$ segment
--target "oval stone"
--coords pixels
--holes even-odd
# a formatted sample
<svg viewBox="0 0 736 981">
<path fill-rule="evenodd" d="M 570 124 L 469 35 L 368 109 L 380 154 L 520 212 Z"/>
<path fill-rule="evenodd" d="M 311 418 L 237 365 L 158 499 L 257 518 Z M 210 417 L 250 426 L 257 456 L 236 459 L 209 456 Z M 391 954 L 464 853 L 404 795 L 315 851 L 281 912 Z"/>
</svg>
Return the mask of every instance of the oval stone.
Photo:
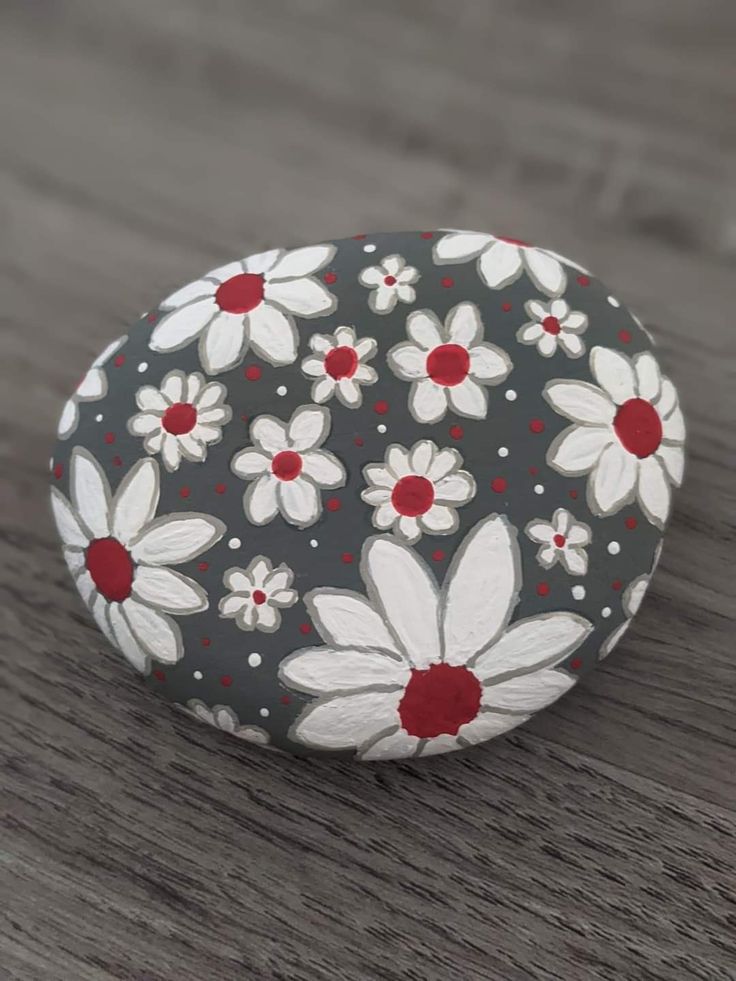
<svg viewBox="0 0 736 981">
<path fill-rule="evenodd" d="M 274 249 L 220 266 L 171 294 L 96 359 L 62 412 L 52 464 L 52 506 L 75 587 L 105 636 L 153 688 L 190 714 L 244 740 L 293 753 L 340 754 L 364 760 L 425 756 L 471 746 L 508 731 L 559 698 L 616 645 L 638 609 L 656 564 L 674 489 L 682 480 L 685 430 L 675 387 L 661 372 L 642 324 L 589 271 L 557 254 L 520 241 L 476 232 L 438 231 L 367 235 L 290 250 Z"/>
</svg>

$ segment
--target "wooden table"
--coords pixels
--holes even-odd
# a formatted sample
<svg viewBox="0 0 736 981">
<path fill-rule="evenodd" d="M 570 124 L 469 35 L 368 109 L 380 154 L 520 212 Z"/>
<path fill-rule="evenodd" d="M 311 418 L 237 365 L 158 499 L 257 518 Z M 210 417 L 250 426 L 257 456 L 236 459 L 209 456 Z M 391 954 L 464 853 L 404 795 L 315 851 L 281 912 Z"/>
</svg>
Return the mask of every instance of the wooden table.
<svg viewBox="0 0 736 981">
<path fill-rule="evenodd" d="M 616 4 L 413 0 L 124 0 L 5 0 L 0 11 L 0 372 L 0 505 L 2 837 L 0 976 L 25 981 L 313 979 L 484 979 L 732 979 L 736 976 L 733 560 L 735 147 L 734 0 L 618 0 Z M 689 470 L 650 596 L 617 653 L 557 705 L 511 736 L 465 754 L 402 765 L 358 766 L 273 758 L 191 723 L 150 695 L 99 636 L 70 585 L 47 510 L 47 462 L 60 404 L 91 357 L 143 310 L 206 268 L 251 250 L 370 230 L 445 226 L 489 228 L 544 243 L 589 264 L 656 329 L 664 364 L 679 384 L 689 419 Z"/>
</svg>

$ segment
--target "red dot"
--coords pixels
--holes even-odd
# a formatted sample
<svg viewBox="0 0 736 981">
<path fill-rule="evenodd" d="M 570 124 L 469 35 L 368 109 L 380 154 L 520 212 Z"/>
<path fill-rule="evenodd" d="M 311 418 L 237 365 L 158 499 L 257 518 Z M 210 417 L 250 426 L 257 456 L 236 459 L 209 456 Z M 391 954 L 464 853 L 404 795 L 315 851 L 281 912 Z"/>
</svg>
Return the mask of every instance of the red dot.
<svg viewBox="0 0 736 981">
<path fill-rule="evenodd" d="M 148 314 L 146 318 L 149 323 L 155 323 L 157 318 L 155 313 L 152 312 Z"/>
<path fill-rule="evenodd" d="M 496 493 L 503 493 L 507 488 L 507 479 L 500 477 L 495 477 L 491 482 L 491 489 Z"/>
<path fill-rule="evenodd" d="M 433 237 L 433 232 L 426 232 L 426 231 L 421 233 L 421 238 L 426 240 L 427 239 L 432 239 Z"/>
<path fill-rule="evenodd" d="M 299 476 L 303 467 L 303 461 L 301 455 L 291 450 L 280 450 L 273 458 L 271 464 L 271 472 L 279 479 L 286 482 L 290 482 Z"/>
<path fill-rule="evenodd" d="M 55 478 L 58 480 L 62 477 L 64 472 L 64 468 L 61 463 L 57 463 L 54 468 L 53 473 Z"/>
<path fill-rule="evenodd" d="M 203 561 L 198 564 L 198 570 L 201 572 L 206 572 L 209 568 L 209 563 L 205 561 Z"/>
<path fill-rule="evenodd" d="M 110 445 L 114 443 L 116 438 L 114 432 L 109 432 L 104 435 L 104 440 L 106 444 Z"/>
<path fill-rule="evenodd" d="M 339 498 L 333 497 L 326 500 L 326 508 L 331 512 L 336 512 L 340 510 L 341 506 L 341 502 Z"/>
<path fill-rule="evenodd" d="M 452 425 L 449 430 L 449 434 L 453 439 L 458 440 L 462 439 L 464 435 L 464 429 L 459 425 Z"/>
<path fill-rule="evenodd" d="M 631 332 L 626 329 L 621 329 L 618 333 L 618 338 L 621 343 L 627 344 L 631 342 L 632 338 Z"/>
<path fill-rule="evenodd" d="M 529 428 L 532 433 L 539 434 L 545 432 L 545 426 L 544 422 L 540 419 L 535 418 L 531 420 L 529 424 Z"/>
<path fill-rule="evenodd" d="M 176 436 L 188 434 L 193 429 L 197 422 L 197 411 L 191 403 L 178 402 L 169 406 L 165 411 L 161 420 L 162 427 L 169 433 Z"/>
<path fill-rule="evenodd" d="M 400 478 L 393 488 L 391 496 L 391 502 L 394 508 L 399 514 L 410 517 L 416 517 L 425 513 L 433 506 L 435 495 L 435 489 L 433 483 L 425 477 L 412 474 Z"/>
<path fill-rule="evenodd" d="M 501 307 L 503 312 L 510 312 L 512 308 L 512 304 L 509 302 L 504 302 Z"/>
<path fill-rule="evenodd" d="M 537 594 L 541 597 L 547 596 L 550 591 L 550 587 L 548 583 L 545 582 L 541 582 L 537 584 L 536 590 Z"/>
<path fill-rule="evenodd" d="M 220 684 L 224 687 L 231 687 L 233 680 L 232 676 L 228 675 L 224 675 L 220 677 Z"/>
<path fill-rule="evenodd" d="M 223 495 L 226 491 L 226 485 L 223 483 L 219 483 L 215 485 L 215 492 L 219 495 Z"/>
<path fill-rule="evenodd" d="M 444 560 L 446 554 L 443 550 L 437 549 L 432 553 L 432 557 L 434 561 L 439 562 Z"/>
<path fill-rule="evenodd" d="M 613 581 L 611 585 L 613 590 L 618 591 L 620 591 L 622 587 L 622 584 L 621 580 L 617 579 Z"/>
<path fill-rule="evenodd" d="M 538 468 L 535 466 L 530 466 L 528 469 L 529 474 L 532 476 L 536 476 L 538 473 Z"/>
<path fill-rule="evenodd" d="M 188 486 L 184 486 L 179 489 L 179 494 L 181 498 L 185 499 L 189 497 L 191 492 L 190 488 Z"/>
<path fill-rule="evenodd" d="M 374 405 L 374 413 L 381 415 L 385 415 L 389 410 L 389 405 L 387 401 L 383 400 L 378 400 Z"/>
<path fill-rule="evenodd" d="M 254 603 L 259 606 L 264 604 L 268 598 L 265 592 L 260 589 L 255 589 L 252 594 L 252 598 Z"/>
<path fill-rule="evenodd" d="M 455 282 L 453 278 L 448 276 L 441 279 L 441 283 L 442 287 L 446 288 L 450 288 L 454 286 Z"/>
<path fill-rule="evenodd" d="M 256 381 L 260 379 L 262 375 L 262 369 L 257 365 L 250 365 L 245 369 L 244 374 L 245 378 L 250 381 Z"/>
<path fill-rule="evenodd" d="M 632 530 L 636 529 L 638 522 L 635 516 L 630 516 L 625 519 L 625 525 L 627 529 Z"/>
<path fill-rule="evenodd" d="M 286 705 L 290 705 L 291 701 L 290 697 L 287 695 L 283 695 L 280 699 L 281 704 Z"/>
<path fill-rule="evenodd" d="M 209 637 L 202 637 L 201 640 L 201 646 L 205 647 L 206 648 L 210 646 L 211 645 L 211 641 Z"/>
<path fill-rule="evenodd" d="M 362 240 L 366 238 L 366 234 L 357 234 L 352 237 L 356 240 Z"/>
<path fill-rule="evenodd" d="M 361 436 L 356 436 L 354 439 L 354 445 L 360 447 L 364 446 L 364 440 Z"/>
<path fill-rule="evenodd" d="M 572 670 L 579 670 L 582 665 L 582 660 L 579 658 L 574 658 L 569 665 Z"/>
<path fill-rule="evenodd" d="M 569 491 L 569 495 L 571 499 L 575 500 L 578 496 L 578 491 L 574 489 L 573 489 Z"/>
<path fill-rule="evenodd" d="M 579 285 L 585 287 L 589 286 L 590 282 L 590 278 L 586 275 L 580 275 L 576 278 Z"/>
<path fill-rule="evenodd" d="M 166 676 L 163 670 L 157 669 L 153 671 L 153 675 L 156 680 L 160 682 L 164 682 L 166 680 Z"/>
<path fill-rule="evenodd" d="M 247 423 L 249 419 L 249 416 L 246 414 L 242 414 L 241 417 L 241 421 L 245 423 Z"/>
<path fill-rule="evenodd" d="M 342 562 L 345 564 L 352 564 L 354 560 L 354 554 L 349 552 L 344 552 L 341 557 Z"/>
<path fill-rule="evenodd" d="M 428 355 L 426 363 L 426 370 L 432 380 L 439 385 L 453 387 L 464 381 L 470 370 L 470 356 L 468 350 L 460 345 L 454 344 L 444 344 L 434 348 Z"/>
<path fill-rule="evenodd" d="M 384 278 L 384 283 L 388 286 L 392 286 L 396 284 L 397 280 L 395 276 L 391 275 L 386 275 Z"/>
<path fill-rule="evenodd" d="M 115 357 L 114 362 L 114 367 L 120 367 L 124 364 L 126 360 L 126 356 L 124 354 L 120 354 Z"/>
<path fill-rule="evenodd" d="M 336 273 L 332 272 L 326 272 L 323 278 L 325 283 L 329 285 L 333 284 L 337 281 L 337 277 Z"/>
<path fill-rule="evenodd" d="M 299 630 L 301 634 L 306 635 L 310 633 L 312 629 L 312 624 L 306 622 L 299 625 Z"/>
<path fill-rule="evenodd" d="M 251 273 L 239 273 L 222 282 L 217 289 L 215 295 L 215 302 L 225 312 L 235 314 L 245 314 L 256 308 L 263 301 L 265 281 L 263 275 Z"/>
</svg>

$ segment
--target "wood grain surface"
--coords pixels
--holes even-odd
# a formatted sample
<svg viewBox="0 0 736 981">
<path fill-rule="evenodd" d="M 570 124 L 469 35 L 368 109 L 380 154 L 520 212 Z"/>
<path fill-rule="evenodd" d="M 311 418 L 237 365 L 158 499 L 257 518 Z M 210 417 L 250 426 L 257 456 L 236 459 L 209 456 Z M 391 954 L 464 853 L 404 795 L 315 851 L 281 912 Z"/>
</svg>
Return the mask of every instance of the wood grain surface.
<svg viewBox="0 0 736 981">
<path fill-rule="evenodd" d="M 1 773 L 0 978 L 15 981 L 219 981 L 631 979 L 716 981 L 736 978 L 736 808 L 733 530 L 734 516 L 734 341 L 736 6 L 732 0 L 519 0 L 107 0 L 3 0 L 0 9 L 0 679 Z M 415 763 L 365 766 L 274 758 L 191 722 L 148 693 L 92 626 L 68 578 L 47 509 L 47 460 L 61 403 L 94 354 L 158 299 L 206 269 L 251 250 L 367 231 L 445 226 L 493 229 L 548 245 L 589 265 L 655 328 L 663 362 L 680 387 L 689 422 L 689 467 L 659 569 L 641 613 L 615 655 L 555 706 L 512 735 L 467 753 Z"/>
</svg>

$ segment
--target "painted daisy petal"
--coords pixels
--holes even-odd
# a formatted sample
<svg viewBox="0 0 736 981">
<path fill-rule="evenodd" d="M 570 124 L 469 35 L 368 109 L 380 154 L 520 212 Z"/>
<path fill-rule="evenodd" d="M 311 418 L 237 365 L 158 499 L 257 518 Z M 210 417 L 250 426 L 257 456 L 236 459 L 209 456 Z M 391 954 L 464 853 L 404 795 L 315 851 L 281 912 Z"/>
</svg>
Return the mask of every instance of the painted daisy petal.
<svg viewBox="0 0 736 981">
<path fill-rule="evenodd" d="M 660 395 L 661 383 L 660 369 L 654 356 L 649 352 L 642 352 L 634 358 L 634 364 L 639 396 L 649 401 L 656 401 Z"/>
<path fill-rule="evenodd" d="M 386 692 L 364 692 L 331 698 L 325 701 L 319 700 L 302 714 L 292 730 L 294 739 L 315 748 L 338 750 L 356 748 L 385 730 L 398 725 L 398 705 L 402 694 L 401 690 Z"/>
<path fill-rule="evenodd" d="M 189 614 L 203 611 L 209 606 L 207 596 L 203 588 L 193 580 L 170 569 L 139 566 L 136 572 L 132 589 L 133 596 L 141 602 L 167 613 Z"/>
<path fill-rule="evenodd" d="M 597 346 L 592 349 L 590 356 L 590 365 L 591 371 L 602 389 L 619 405 L 628 400 L 636 397 L 636 377 L 631 363 L 627 357 L 619 352 L 608 348 Z"/>
<path fill-rule="evenodd" d="M 449 342 L 469 348 L 479 342 L 483 335 L 483 328 L 478 307 L 474 303 L 464 302 L 454 307 L 448 314 L 446 320 L 446 326 Z"/>
<path fill-rule="evenodd" d="M 577 523 L 572 525 L 566 533 L 567 540 L 570 545 L 588 545 L 592 539 L 590 527 L 582 523 Z"/>
<path fill-rule="evenodd" d="M 421 743 L 418 737 L 412 736 L 402 729 L 396 729 L 392 734 L 383 736 L 372 742 L 365 748 L 360 751 L 358 755 L 362 761 L 377 761 L 387 759 L 399 759 L 412 757 L 416 754 Z"/>
<path fill-rule="evenodd" d="M 569 356 L 575 358 L 581 357 L 585 352 L 585 345 L 579 336 L 562 332 L 558 337 L 558 342 Z"/>
<path fill-rule="evenodd" d="M 655 455 L 663 465 L 671 481 L 678 487 L 681 485 L 684 474 L 684 452 L 681 446 L 661 444 Z"/>
<path fill-rule="evenodd" d="M 77 514 L 93 538 L 103 538 L 110 535 L 111 494 L 108 481 L 99 465 L 89 451 L 81 447 L 75 447 L 72 452 L 71 465 L 71 479 L 70 483 L 72 504 Z"/>
<path fill-rule="evenodd" d="M 282 249 L 272 249 L 264 252 L 249 256 L 243 260 L 243 266 L 246 272 L 253 274 L 262 275 L 269 274 L 268 278 L 270 278 L 271 272 L 284 252 Z"/>
<path fill-rule="evenodd" d="M 198 300 L 208 298 L 213 298 L 217 287 L 213 282 L 208 279 L 204 278 L 192 282 L 177 290 L 171 294 L 160 304 L 162 308 L 169 310 L 174 308 L 178 308 Z"/>
<path fill-rule="evenodd" d="M 291 318 L 269 303 L 262 303 L 247 315 L 247 322 L 251 345 L 260 358 L 272 365 L 279 366 L 293 363 L 297 358 L 298 338 L 296 328 Z"/>
<path fill-rule="evenodd" d="M 247 448 L 238 452 L 234 457 L 231 463 L 231 468 L 236 475 L 244 479 L 252 479 L 265 473 L 270 472 L 271 466 L 271 458 L 267 455 L 259 450 L 254 448 Z"/>
<path fill-rule="evenodd" d="M 577 381 L 554 380 L 547 383 L 542 394 L 555 411 L 576 422 L 592 425 L 606 425 L 612 423 L 615 415 L 615 407 L 610 398 L 600 389 L 590 383 Z"/>
<path fill-rule="evenodd" d="M 150 524 L 130 549 L 133 559 L 137 562 L 156 566 L 177 565 L 195 558 L 222 538 L 227 527 L 217 518 L 203 514 L 187 513 L 169 515 L 157 519 Z"/>
<path fill-rule="evenodd" d="M 67 546 L 85 548 L 89 543 L 89 536 L 81 526 L 75 514 L 66 498 L 57 488 L 51 488 L 51 501 L 52 509 L 58 531 L 63 543 Z"/>
<path fill-rule="evenodd" d="M 426 512 L 417 519 L 422 527 L 431 534 L 448 534 L 456 530 L 459 525 L 459 518 L 455 509 L 439 504 L 435 504 Z"/>
<path fill-rule="evenodd" d="M 75 393 L 78 399 L 83 401 L 90 400 L 98 400 L 105 396 L 107 392 L 107 380 L 105 372 L 99 368 L 91 368 L 85 375 L 78 387 Z"/>
<path fill-rule="evenodd" d="M 324 360 L 314 357 L 303 359 L 301 367 L 305 375 L 312 377 L 320 377 L 325 373 Z"/>
<path fill-rule="evenodd" d="M 335 255 L 336 247 L 332 245 L 321 245 L 299 248 L 286 252 L 269 270 L 268 281 L 287 279 L 310 276 L 331 260 Z"/>
<path fill-rule="evenodd" d="M 614 513 L 630 500 L 636 488 L 637 474 L 637 458 L 623 449 L 616 441 L 610 444 L 602 453 L 596 467 L 589 480 L 589 505 L 594 513 L 600 516 Z"/>
<path fill-rule="evenodd" d="M 522 249 L 523 258 L 529 275 L 536 287 L 551 296 L 563 293 L 567 284 L 567 276 L 563 265 L 552 255 L 544 250 L 533 248 Z"/>
<path fill-rule="evenodd" d="M 595 464 L 606 447 L 613 443 L 614 437 L 610 428 L 573 425 L 562 431 L 551 444 L 547 454 L 547 461 L 554 469 L 569 476 L 578 476 L 588 472 Z"/>
<path fill-rule="evenodd" d="M 278 512 L 278 503 L 276 489 L 277 480 L 269 473 L 254 481 L 247 489 L 243 499 L 245 513 L 249 521 L 258 526 L 266 524 L 274 518 Z"/>
<path fill-rule="evenodd" d="M 108 608 L 106 612 L 109 622 L 109 629 L 113 632 L 114 642 L 132 666 L 138 671 L 144 674 L 148 673 L 150 669 L 150 661 L 149 656 L 135 637 L 119 605 L 112 603 Z"/>
<path fill-rule="evenodd" d="M 616 628 L 604 641 L 599 651 L 598 656 L 599 660 L 605 659 L 617 645 L 630 626 L 630 620 L 626 620 Z"/>
<path fill-rule="evenodd" d="M 388 538 L 377 538 L 368 541 L 362 550 L 361 573 L 375 606 L 383 613 L 404 651 L 408 654 L 413 666 L 422 669 L 440 660 L 441 654 L 439 630 L 439 597 L 435 580 L 422 560 L 410 549 Z"/>
<path fill-rule="evenodd" d="M 321 445 L 329 433 L 330 425 L 330 414 L 327 408 L 315 406 L 302 406 L 295 411 L 288 426 L 288 439 L 290 447 L 297 451 L 305 451 Z"/>
<path fill-rule="evenodd" d="M 639 461 L 638 486 L 638 496 L 639 502 L 648 519 L 659 528 L 663 528 L 665 522 L 669 514 L 671 499 L 671 490 L 664 469 L 655 456 L 651 456 Z"/>
<path fill-rule="evenodd" d="M 302 528 L 310 526 L 317 520 L 321 512 L 321 504 L 318 490 L 310 480 L 299 478 L 289 481 L 278 481 L 276 491 L 280 509 L 286 521 L 291 524 Z"/>
<path fill-rule="evenodd" d="M 493 515 L 478 524 L 466 537 L 456 552 L 446 578 L 442 608 L 445 659 L 449 664 L 463 665 L 474 655 L 491 643 L 508 622 L 518 599 L 521 582 L 520 555 L 515 532 L 503 516 Z"/>
<path fill-rule="evenodd" d="M 398 301 L 397 290 L 391 287 L 380 285 L 371 293 L 368 299 L 368 303 L 371 310 L 378 314 L 383 314 L 390 313 L 395 307 Z"/>
<path fill-rule="evenodd" d="M 154 328 L 149 341 L 149 347 L 153 350 L 159 352 L 168 352 L 178 350 L 188 344 L 202 331 L 219 309 L 213 298 L 206 298 L 175 309 L 164 316 Z"/>
<path fill-rule="evenodd" d="M 433 249 L 434 262 L 438 264 L 454 263 L 468 260 L 474 258 L 494 240 L 494 236 L 474 232 L 456 231 L 445 235 L 436 243 Z"/>
<path fill-rule="evenodd" d="M 200 362 L 208 374 L 218 374 L 235 366 L 243 359 L 247 346 L 247 337 L 242 315 L 220 311 L 213 318 L 202 334 L 199 347 Z"/>
<path fill-rule="evenodd" d="M 470 349 L 470 371 L 474 378 L 484 382 L 494 382 L 501 381 L 507 377 L 511 370 L 512 365 L 510 359 L 506 353 L 494 345 L 488 344 L 480 344 Z"/>
<path fill-rule="evenodd" d="M 270 456 L 288 448 L 289 444 L 287 433 L 287 427 L 279 420 L 272 416 L 261 415 L 252 424 L 250 430 L 251 439 L 258 448 Z"/>
<path fill-rule="evenodd" d="M 451 448 L 443 448 L 435 454 L 428 476 L 434 481 L 438 482 L 448 475 L 454 470 L 459 468 L 463 462 L 459 452 Z"/>
<path fill-rule="evenodd" d="M 427 351 L 409 342 L 405 342 L 397 345 L 388 352 L 387 358 L 389 365 L 394 373 L 405 380 L 413 380 L 427 377 Z"/>
<path fill-rule="evenodd" d="M 66 439 L 76 430 L 79 420 L 79 408 L 76 400 L 72 398 L 65 403 L 62 413 L 57 426 L 57 435 L 59 439 Z"/>
<path fill-rule="evenodd" d="M 458 738 L 468 745 L 477 745 L 506 732 L 527 721 L 529 715 L 505 714 L 481 711 L 475 719 L 461 727 L 458 732 Z"/>
<path fill-rule="evenodd" d="M 526 535 L 533 541 L 545 544 L 550 542 L 554 533 L 554 528 L 548 522 L 540 521 L 532 521 L 526 526 L 525 531 Z"/>
<path fill-rule="evenodd" d="M 588 319 L 587 315 L 579 311 L 570 311 L 564 318 L 564 322 L 563 326 L 566 331 L 578 332 L 584 330 L 588 324 Z"/>
<path fill-rule="evenodd" d="M 158 388 L 154 386 L 148 385 L 140 388 L 136 394 L 136 402 L 139 408 L 145 412 L 152 412 L 160 414 L 164 413 L 170 404 Z"/>
<path fill-rule="evenodd" d="M 321 450 L 309 450 L 304 453 L 302 457 L 303 466 L 302 471 L 304 475 L 312 479 L 318 486 L 326 488 L 335 488 L 343 485 L 346 481 L 346 475 L 344 467 L 332 452 Z"/>
<path fill-rule="evenodd" d="M 558 664 L 574 651 L 593 630 L 593 624 L 577 614 L 564 611 L 544 614 L 522 620 L 514 624 L 492 645 L 481 653 L 473 665 L 473 670 L 482 681 L 486 682 L 510 673 L 528 672 Z"/>
<path fill-rule="evenodd" d="M 660 395 L 656 405 L 657 411 L 661 418 L 666 418 L 678 404 L 678 399 L 677 392 L 672 382 L 666 378 L 662 378 Z"/>
<path fill-rule="evenodd" d="M 586 574 L 588 566 L 588 560 L 587 555 L 583 549 L 572 547 L 566 548 L 561 552 L 561 561 L 566 570 L 572 575 L 582 576 Z"/>
<path fill-rule="evenodd" d="M 161 430 L 161 416 L 154 413 L 145 412 L 137 414 L 130 419 L 128 423 L 128 430 L 132 435 L 141 436 L 146 436 Z"/>
<path fill-rule="evenodd" d="M 338 397 L 343 404 L 350 408 L 357 408 L 362 402 L 362 394 L 360 388 L 353 379 L 347 378 L 338 379 L 337 385 Z"/>
<path fill-rule="evenodd" d="M 460 471 L 438 481 L 435 486 L 435 500 L 439 503 L 461 504 L 470 500 L 476 492 L 476 483 L 472 475 L 464 471 Z"/>
<path fill-rule="evenodd" d="M 488 287 L 494 289 L 499 289 L 514 281 L 522 273 L 523 265 L 519 248 L 515 245 L 497 240 L 489 249 L 482 253 L 478 261 L 478 265 L 480 276 Z"/>
<path fill-rule="evenodd" d="M 311 395 L 313 401 L 319 404 L 326 402 L 332 397 L 336 389 L 336 384 L 335 380 L 329 377 L 324 377 L 312 385 Z"/>
<path fill-rule="evenodd" d="M 431 465 L 435 447 L 431 440 L 421 440 L 414 445 L 409 455 L 409 463 L 410 471 L 421 476 L 426 475 Z"/>
<path fill-rule="evenodd" d="M 252 602 L 242 595 L 232 594 L 222 598 L 219 603 L 218 608 L 221 615 L 226 618 L 231 618 L 235 617 Z"/>
<path fill-rule="evenodd" d="M 363 596 L 348 590 L 328 589 L 321 588 L 306 595 L 304 601 L 320 635 L 329 644 L 340 648 L 378 649 L 398 655 L 399 650 L 383 619 Z"/>
<path fill-rule="evenodd" d="M 479 385 L 470 377 L 466 377 L 461 383 L 448 389 L 449 401 L 454 411 L 460 415 L 470 418 L 478 419 L 483 418 L 487 415 L 488 397 L 486 390 Z"/>
<path fill-rule="evenodd" d="M 358 279 L 362 286 L 374 288 L 384 284 L 385 274 L 380 266 L 371 266 L 364 268 L 359 274 Z"/>
<path fill-rule="evenodd" d="M 336 310 L 337 302 L 333 294 L 316 279 L 306 278 L 293 280 L 281 281 L 268 280 L 266 284 L 264 294 L 266 299 L 284 308 L 289 312 L 300 317 L 309 318 L 326 315 Z"/>
<path fill-rule="evenodd" d="M 112 506 L 112 534 L 124 544 L 131 542 L 154 517 L 159 503 L 159 469 L 152 459 L 142 459 L 128 472 L 118 487 Z"/>
<path fill-rule="evenodd" d="M 380 687 L 384 690 L 405 687 L 410 675 L 410 667 L 404 662 L 375 651 L 333 650 L 329 648 L 313 648 L 298 651 L 285 659 L 280 666 L 279 675 L 284 682 L 302 691 L 312 694 L 345 693 Z"/>
<path fill-rule="evenodd" d="M 422 310 L 411 313 L 407 319 L 406 328 L 409 338 L 427 352 L 443 343 L 440 323 L 434 313 L 428 310 Z"/>
<path fill-rule="evenodd" d="M 575 684 L 575 678 L 558 670 L 543 669 L 538 671 L 492 685 L 485 688 L 483 702 L 487 708 L 530 714 L 541 710 L 555 701 Z"/>
<path fill-rule="evenodd" d="M 662 421 L 663 438 L 668 441 L 679 443 L 684 442 L 685 436 L 685 428 L 684 417 L 678 406 L 670 414 L 667 418 Z"/>
<path fill-rule="evenodd" d="M 168 373 L 163 380 L 160 387 L 161 394 L 167 399 L 169 403 L 174 403 L 183 401 L 186 389 L 186 377 L 182 371 L 175 370 Z"/>
<path fill-rule="evenodd" d="M 177 624 L 169 617 L 130 598 L 121 605 L 134 637 L 145 651 L 156 660 L 170 664 L 180 660 L 184 653 L 181 633 Z"/>
</svg>

